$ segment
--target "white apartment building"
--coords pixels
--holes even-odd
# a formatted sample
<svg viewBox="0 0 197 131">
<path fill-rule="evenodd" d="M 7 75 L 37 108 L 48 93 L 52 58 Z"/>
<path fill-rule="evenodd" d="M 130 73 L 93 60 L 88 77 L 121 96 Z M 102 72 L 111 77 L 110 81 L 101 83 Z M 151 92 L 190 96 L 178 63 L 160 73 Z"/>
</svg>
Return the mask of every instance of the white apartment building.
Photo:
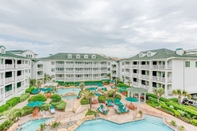
<svg viewBox="0 0 197 131">
<path fill-rule="evenodd" d="M 21 56 L 15 55 L 6 51 L 6 49 L 4 46 L 0 46 L 0 105 L 4 104 L 6 101 L 13 97 L 18 96 L 25 92 L 25 89 L 29 87 L 29 81 L 31 74 L 31 60 L 28 58 L 23 57 Z"/>
<path fill-rule="evenodd" d="M 126 59 L 120 61 L 120 76 L 119 76 L 122 80 L 122 75 L 125 79 L 125 82 L 131 81 L 133 86 L 145 88 L 152 92 L 153 88 L 162 87 L 165 89 L 165 95 L 166 97 L 170 97 L 173 89 L 180 89 L 185 90 L 189 93 L 197 93 L 197 82 L 196 78 L 197 72 L 197 57 L 184 54 L 184 50 L 180 48 L 175 51 L 170 50 L 166 49 L 162 49 L 146 51 L 141 52 L 133 57 Z"/>
<path fill-rule="evenodd" d="M 118 63 L 102 55 L 102 56 L 98 54 L 94 54 L 74 53 L 57 53 L 59 54 L 52 55 L 48 57 L 44 58 L 36 59 L 33 64 L 33 79 L 44 79 L 44 75 L 45 73 L 51 75 L 53 80 L 58 81 L 70 82 L 89 81 L 96 81 L 106 79 L 110 79 L 108 78 L 107 78 L 107 74 L 111 74 L 111 78 L 114 79 L 119 76 L 118 75 Z"/>
</svg>

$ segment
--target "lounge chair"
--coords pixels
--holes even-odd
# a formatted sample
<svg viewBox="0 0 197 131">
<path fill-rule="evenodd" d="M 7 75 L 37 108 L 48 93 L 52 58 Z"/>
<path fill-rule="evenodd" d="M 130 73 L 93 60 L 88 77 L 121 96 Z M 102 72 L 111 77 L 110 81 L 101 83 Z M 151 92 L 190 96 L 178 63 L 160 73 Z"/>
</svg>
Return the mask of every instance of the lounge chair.
<svg viewBox="0 0 197 131">
<path fill-rule="evenodd" d="M 113 101 L 110 99 L 106 101 L 106 105 L 110 107 L 114 106 L 113 105 Z"/>
<path fill-rule="evenodd" d="M 55 113 L 55 109 L 54 106 L 50 106 L 50 112 L 51 114 Z"/>
<path fill-rule="evenodd" d="M 97 110 L 101 113 L 105 115 L 108 113 L 109 109 L 105 109 L 104 106 L 105 105 L 100 105 L 100 106 Z"/>
<path fill-rule="evenodd" d="M 115 111 L 117 114 L 121 114 L 121 111 L 119 109 L 115 109 Z"/>
<path fill-rule="evenodd" d="M 132 110 L 136 110 L 138 108 L 132 103 L 130 103 L 126 105 L 127 107 L 128 108 Z"/>
<path fill-rule="evenodd" d="M 122 104 L 119 99 L 115 98 L 117 99 L 114 99 L 114 103 L 117 105 L 122 105 Z"/>
<path fill-rule="evenodd" d="M 130 111 L 126 108 L 126 106 L 125 105 L 120 105 L 118 106 L 120 111 L 122 112 L 120 113 L 126 113 Z"/>
</svg>

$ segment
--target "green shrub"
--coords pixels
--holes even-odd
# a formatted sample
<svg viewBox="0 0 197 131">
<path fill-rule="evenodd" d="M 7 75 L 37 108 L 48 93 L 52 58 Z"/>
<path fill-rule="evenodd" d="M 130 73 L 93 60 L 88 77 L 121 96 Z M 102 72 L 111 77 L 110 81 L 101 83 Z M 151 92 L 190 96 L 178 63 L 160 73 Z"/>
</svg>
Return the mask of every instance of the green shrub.
<svg viewBox="0 0 197 131">
<path fill-rule="evenodd" d="M 117 86 L 120 87 L 128 87 L 128 85 L 123 83 L 118 83 Z"/>
<path fill-rule="evenodd" d="M 197 119 L 194 119 L 190 120 L 190 123 L 193 125 L 197 126 Z"/>
<path fill-rule="evenodd" d="M 149 95 L 148 100 L 150 100 L 150 102 L 158 103 L 158 100 L 155 98 L 150 96 Z"/>
<path fill-rule="evenodd" d="M 32 113 L 33 112 L 33 108 L 32 107 L 24 106 L 22 109 L 23 114 L 22 112 L 23 116 L 25 116 Z"/>
<path fill-rule="evenodd" d="M 66 104 L 67 103 L 63 102 L 61 103 L 56 106 L 57 110 L 65 110 L 66 106 Z"/>
<path fill-rule="evenodd" d="M 172 127 L 173 126 L 176 127 L 176 123 L 173 119 L 171 122 Z"/>
<path fill-rule="evenodd" d="M 51 101 L 49 104 L 53 105 L 56 109 L 56 106 L 62 103 L 64 103 L 64 101 L 60 100 L 62 101 L 56 102 Z"/>
<path fill-rule="evenodd" d="M 26 92 L 24 93 L 31 93 L 34 89 L 34 87 L 30 87 L 24 91 Z"/>
<path fill-rule="evenodd" d="M 100 103 L 104 103 L 106 101 L 106 97 L 104 96 L 99 96 L 98 99 L 99 104 Z"/>
<path fill-rule="evenodd" d="M 92 115 L 96 116 L 97 114 L 97 112 L 93 110 L 88 109 L 88 110 L 85 115 L 85 116 Z"/>
<path fill-rule="evenodd" d="M 11 121 L 7 120 L 1 124 L 0 127 L 0 131 L 6 130 L 10 128 L 13 123 Z"/>
<path fill-rule="evenodd" d="M 30 97 L 30 93 L 24 93 L 26 94 L 22 94 L 20 97 L 20 102 L 22 102 L 26 100 Z"/>
<path fill-rule="evenodd" d="M 5 103 L 9 105 L 9 107 L 13 107 L 19 103 L 20 101 L 20 97 L 16 97 L 12 98 Z"/>
<path fill-rule="evenodd" d="M 9 105 L 7 104 L 3 104 L 5 105 L 0 106 L 0 113 L 5 111 L 9 109 Z"/>
<path fill-rule="evenodd" d="M 87 98 L 82 98 L 80 102 L 82 104 L 80 105 L 85 105 L 89 104 L 89 100 L 85 99 Z"/>
<path fill-rule="evenodd" d="M 62 97 L 60 95 L 56 94 L 53 95 L 49 98 L 51 98 L 53 102 L 57 102 L 61 101 Z"/>
<path fill-rule="evenodd" d="M 61 123 L 59 122 L 55 122 L 52 124 L 52 128 L 54 128 L 58 127 Z"/>
<path fill-rule="evenodd" d="M 181 131 L 185 131 L 185 130 L 184 126 L 179 126 L 179 130 Z"/>
<path fill-rule="evenodd" d="M 42 110 L 46 110 L 45 111 L 49 110 L 49 107 L 52 105 L 50 104 L 46 103 L 40 106 L 41 111 Z"/>
<path fill-rule="evenodd" d="M 170 98 L 172 99 L 168 99 L 171 101 L 178 103 L 178 98 Z"/>
<path fill-rule="evenodd" d="M 179 115 L 183 117 L 184 116 L 185 116 L 186 113 L 184 111 L 178 110 L 177 111 L 181 114 Z"/>
<path fill-rule="evenodd" d="M 181 116 L 180 113 L 181 112 L 179 112 L 175 110 L 174 109 L 174 114 L 176 117 L 180 117 Z"/>
<path fill-rule="evenodd" d="M 43 95 L 40 94 L 33 96 L 27 101 L 30 102 L 39 101 L 43 101 L 43 102 L 47 100 L 47 98 Z"/>
<path fill-rule="evenodd" d="M 160 101 L 166 102 L 170 101 L 169 100 L 163 97 L 162 98 L 161 96 Z"/>
<path fill-rule="evenodd" d="M 40 130 L 43 131 L 45 128 L 46 124 L 41 124 L 40 126 Z"/>
<path fill-rule="evenodd" d="M 116 98 L 120 100 L 121 100 L 121 95 L 117 94 L 116 93 L 115 98 Z"/>
</svg>

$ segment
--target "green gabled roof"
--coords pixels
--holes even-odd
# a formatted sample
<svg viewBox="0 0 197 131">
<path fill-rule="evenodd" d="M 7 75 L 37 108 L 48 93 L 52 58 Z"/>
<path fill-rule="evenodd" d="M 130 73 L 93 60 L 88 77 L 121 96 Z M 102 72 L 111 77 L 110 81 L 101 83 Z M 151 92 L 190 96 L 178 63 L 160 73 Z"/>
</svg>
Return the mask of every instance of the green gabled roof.
<svg viewBox="0 0 197 131">
<path fill-rule="evenodd" d="M 57 54 L 49 56 L 50 57 L 41 58 L 38 60 L 89 60 L 93 61 L 102 60 L 111 60 L 107 58 L 98 54 L 93 54 L 83 53 L 57 53 Z M 97 57 L 94 59 L 92 59 L 92 55 L 94 55 Z M 68 58 L 68 55 L 71 54 L 72 56 L 72 58 Z M 76 55 L 80 55 L 80 58 L 76 58 Z M 84 55 L 88 55 L 88 58 L 84 58 Z"/>
<path fill-rule="evenodd" d="M 17 53 L 21 54 L 25 52 L 26 51 L 28 50 L 10 50 L 6 52 L 13 53 Z"/>
<path fill-rule="evenodd" d="M 29 58 L 21 56 L 15 55 L 6 51 L 6 53 L 4 54 L 0 53 L 0 57 L 14 58 L 25 59 L 29 59 Z"/>
<path fill-rule="evenodd" d="M 5 46 L 0 45 L 0 48 L 4 47 L 5 49 Z"/>
<path fill-rule="evenodd" d="M 145 51 L 140 52 L 146 54 L 149 52 L 153 52 L 157 54 L 153 54 L 155 55 L 149 57 L 146 55 L 143 57 L 139 57 L 139 54 L 136 55 L 130 58 L 124 59 L 122 60 L 148 60 L 157 59 L 161 59 L 174 58 L 172 57 L 177 58 L 197 58 L 197 56 L 186 55 L 186 54 L 181 55 L 177 55 L 176 52 L 168 49 L 162 48 L 164 49 L 160 49 Z"/>
</svg>

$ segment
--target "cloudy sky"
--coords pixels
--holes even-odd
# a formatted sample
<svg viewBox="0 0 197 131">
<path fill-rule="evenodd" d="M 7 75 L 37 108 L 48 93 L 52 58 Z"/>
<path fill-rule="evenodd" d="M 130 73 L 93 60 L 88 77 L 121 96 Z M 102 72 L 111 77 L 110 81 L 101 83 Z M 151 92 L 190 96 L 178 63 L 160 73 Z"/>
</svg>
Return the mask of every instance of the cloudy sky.
<svg viewBox="0 0 197 131">
<path fill-rule="evenodd" d="M 187 49 L 197 48 L 197 0 L 113 0 L 46 0 L 24 0 L 16 1 L 8 0 L 0 2 L 0 44 L 5 46 L 8 50 L 17 49 L 29 49 L 39 54 L 40 57 L 46 56 L 60 52 L 68 52 L 95 53 L 104 54 L 115 57 L 130 57 L 141 51 L 160 48 L 168 48 L 173 50 L 180 47 Z"/>
</svg>

